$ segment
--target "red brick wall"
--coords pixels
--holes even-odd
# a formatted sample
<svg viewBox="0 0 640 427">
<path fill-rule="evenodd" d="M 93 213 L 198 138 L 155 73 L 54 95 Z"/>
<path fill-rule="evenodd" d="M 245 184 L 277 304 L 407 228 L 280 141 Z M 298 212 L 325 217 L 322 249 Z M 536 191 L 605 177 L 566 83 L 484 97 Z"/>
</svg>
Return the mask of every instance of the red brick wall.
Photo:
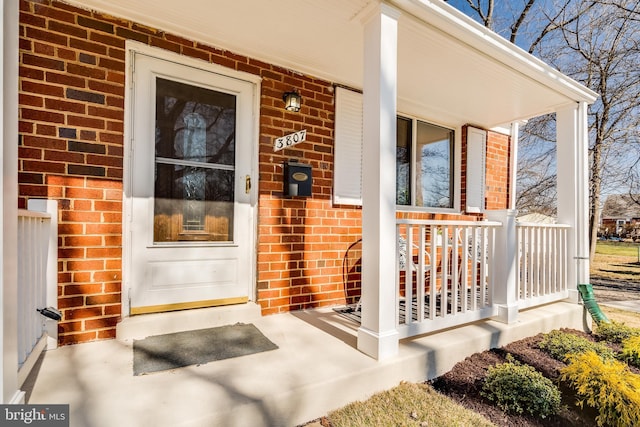
<svg viewBox="0 0 640 427">
<path fill-rule="evenodd" d="M 361 232 L 359 208 L 332 205 L 334 105 L 333 88 L 330 83 L 299 75 L 292 75 L 274 68 L 262 85 L 261 129 L 259 162 L 260 176 L 258 263 L 258 298 L 263 314 L 267 314 L 344 303 L 346 294 L 343 267 L 349 247 L 359 240 Z M 283 163 L 288 160 L 295 160 L 312 165 L 313 178 L 312 197 L 308 198 L 283 198 Z M 273 139 L 302 129 L 307 129 L 307 142 L 273 153 Z M 283 109 L 282 92 L 298 88 L 303 99 L 300 113 L 287 112 Z"/>
<path fill-rule="evenodd" d="M 60 343 L 65 344 L 114 337 L 116 324 L 121 317 L 122 204 L 125 56 L 125 40 L 130 39 L 262 77 L 260 114 L 257 291 L 255 296 L 266 314 L 355 301 L 359 293 L 359 264 L 361 225 L 360 208 L 332 205 L 334 105 L 333 84 L 220 49 L 211 47 L 128 21 L 88 11 L 50 0 L 20 0 L 20 78 L 19 205 L 24 208 L 27 199 L 44 197 L 59 200 L 59 306 L 63 313 L 63 321 L 59 323 Z M 313 196 L 308 198 L 282 198 L 283 162 L 292 159 L 310 164 L 313 169 Z M 273 139 L 301 129 L 307 129 L 307 141 L 278 153 L 273 152 Z M 303 98 L 302 109 L 297 114 L 283 110 L 282 92 L 297 88 Z M 491 193 L 499 197 L 500 187 L 496 184 Z"/>
<path fill-rule="evenodd" d="M 60 340 L 62 344 L 113 337 L 121 311 L 122 184 L 123 168 L 123 146 L 124 66 L 124 40 L 116 36 L 120 23 L 64 4 L 46 1 L 20 1 L 20 20 L 19 205 L 23 208 L 30 197 L 55 199 L 59 201 L 59 306 L 64 316 L 59 326 Z"/>
<path fill-rule="evenodd" d="M 341 302 L 345 299 L 342 269 L 343 256 L 349 246 L 360 238 L 359 211 L 351 207 L 333 207 L 331 203 L 333 148 L 333 88 L 331 83 L 317 80 L 271 65 L 123 20 L 91 12 L 54 1 L 21 1 L 20 22 L 20 125 L 19 206 L 24 207 L 29 197 L 46 197 L 60 201 L 59 250 L 59 305 L 65 315 L 59 327 L 61 344 L 113 337 L 121 311 L 122 200 L 125 55 L 125 40 L 131 39 L 262 77 L 260 143 L 258 298 L 265 314 Z M 282 199 L 282 165 L 285 160 L 294 158 L 313 165 L 313 199 Z M 273 153 L 273 139 L 303 128 L 308 130 L 307 142 L 278 153 Z M 283 111 L 282 92 L 297 88 L 304 99 L 300 113 Z"/>
<path fill-rule="evenodd" d="M 487 210 L 499 210 L 508 208 L 509 200 L 510 148 L 510 138 L 506 135 L 488 130 L 487 135 L 486 160 L 486 176 L 485 201 Z"/>
</svg>

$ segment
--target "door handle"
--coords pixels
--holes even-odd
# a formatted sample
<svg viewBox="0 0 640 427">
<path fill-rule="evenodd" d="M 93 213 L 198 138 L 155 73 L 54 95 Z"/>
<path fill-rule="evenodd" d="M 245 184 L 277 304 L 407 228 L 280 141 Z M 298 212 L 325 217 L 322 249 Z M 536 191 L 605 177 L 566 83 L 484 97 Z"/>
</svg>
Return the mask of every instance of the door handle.
<svg viewBox="0 0 640 427">
<path fill-rule="evenodd" d="M 248 194 L 250 193 L 251 187 L 251 179 L 250 175 L 246 175 L 245 180 L 245 193 Z"/>
</svg>

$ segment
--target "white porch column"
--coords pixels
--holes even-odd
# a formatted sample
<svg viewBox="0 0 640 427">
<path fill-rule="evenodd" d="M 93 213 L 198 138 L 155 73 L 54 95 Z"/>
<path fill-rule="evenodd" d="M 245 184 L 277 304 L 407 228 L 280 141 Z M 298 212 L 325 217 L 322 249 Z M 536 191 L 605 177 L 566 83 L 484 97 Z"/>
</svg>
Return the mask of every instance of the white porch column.
<svg viewBox="0 0 640 427">
<path fill-rule="evenodd" d="M 510 172 L 509 181 L 509 196 L 508 209 L 516 209 L 517 191 L 517 176 L 518 154 L 520 122 L 513 122 L 511 125 L 511 143 L 510 158 L 509 160 L 510 164 L 509 168 Z"/>
<path fill-rule="evenodd" d="M 493 303 L 498 309 L 498 314 L 493 319 L 509 324 L 516 321 L 518 313 L 518 286 L 516 274 L 518 258 L 517 235 L 516 224 L 517 210 L 512 209 L 493 211 L 486 211 L 487 219 L 501 222 L 503 226 L 496 230 L 495 244 L 492 268 L 490 273 Z"/>
<path fill-rule="evenodd" d="M 2 135 L 0 170 L 0 180 L 3 193 L 0 211 L 0 305 L 2 312 L 0 319 L 0 342 L 2 354 L 2 384 L 0 399 L 1 403 L 24 403 L 24 393 L 18 389 L 17 302 L 17 208 L 18 120 L 18 23 L 19 19 L 18 6 L 19 2 L 15 0 L 0 0 L 2 27 L 0 50 L 2 61 L 0 71 L 2 82 L 0 124 Z"/>
<path fill-rule="evenodd" d="M 362 322 L 358 332 L 358 350 L 377 359 L 385 359 L 398 353 L 398 333 L 396 329 L 396 309 L 397 299 L 395 283 L 396 242 L 395 193 L 396 106 L 397 102 L 397 24 L 399 12 L 385 4 L 379 4 L 378 8 L 364 25 L 363 156 L 362 261 Z"/>
<path fill-rule="evenodd" d="M 557 144 L 557 164 L 561 166 L 557 173 L 558 222 L 571 226 L 568 236 L 568 260 L 569 264 L 568 277 L 569 301 L 578 302 L 577 283 L 589 283 L 589 248 L 588 217 L 589 213 L 588 146 L 587 104 L 583 102 L 556 112 Z"/>
</svg>

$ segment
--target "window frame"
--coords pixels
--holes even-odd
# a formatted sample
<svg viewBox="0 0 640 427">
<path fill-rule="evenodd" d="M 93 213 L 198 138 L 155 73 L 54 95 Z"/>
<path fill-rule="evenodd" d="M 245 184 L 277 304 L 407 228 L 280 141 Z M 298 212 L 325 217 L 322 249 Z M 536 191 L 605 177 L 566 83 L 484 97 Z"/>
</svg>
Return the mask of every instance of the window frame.
<svg viewBox="0 0 640 427">
<path fill-rule="evenodd" d="M 362 126 L 363 114 L 362 95 L 360 91 L 336 85 L 335 90 L 335 124 L 332 202 L 334 206 L 362 206 L 362 163 L 363 137 Z M 462 214 L 461 205 L 462 179 L 462 126 L 455 126 L 429 119 L 425 116 L 407 113 L 398 109 L 395 117 L 411 120 L 413 126 L 417 126 L 417 120 L 454 131 L 453 188 L 453 208 L 442 208 L 422 207 L 411 205 L 395 205 L 397 212 L 444 213 L 452 215 Z"/>
<path fill-rule="evenodd" d="M 461 174 L 461 151 L 462 147 L 461 132 L 461 128 L 454 127 L 426 119 L 420 116 L 408 114 L 398 111 L 396 115 L 397 119 L 411 120 L 411 154 L 410 165 L 411 205 L 400 205 L 396 204 L 396 211 L 437 213 L 460 214 Z M 452 184 L 453 187 L 451 208 L 441 208 L 415 205 L 416 183 L 414 178 L 416 165 L 415 156 L 418 122 L 443 128 L 453 132 Z"/>
</svg>

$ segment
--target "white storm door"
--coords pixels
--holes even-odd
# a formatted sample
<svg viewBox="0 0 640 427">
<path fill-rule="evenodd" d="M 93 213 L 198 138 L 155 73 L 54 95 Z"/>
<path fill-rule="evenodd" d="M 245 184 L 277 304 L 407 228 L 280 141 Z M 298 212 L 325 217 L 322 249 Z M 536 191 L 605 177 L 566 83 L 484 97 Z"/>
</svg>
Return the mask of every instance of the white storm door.
<svg viewBox="0 0 640 427">
<path fill-rule="evenodd" d="M 254 226 L 251 190 L 251 167 L 254 142 L 253 104 L 255 84 L 234 78 L 142 54 L 137 52 L 134 57 L 132 137 L 129 167 L 129 270 L 130 314 L 136 314 L 243 302 L 247 302 L 253 273 Z"/>
</svg>

